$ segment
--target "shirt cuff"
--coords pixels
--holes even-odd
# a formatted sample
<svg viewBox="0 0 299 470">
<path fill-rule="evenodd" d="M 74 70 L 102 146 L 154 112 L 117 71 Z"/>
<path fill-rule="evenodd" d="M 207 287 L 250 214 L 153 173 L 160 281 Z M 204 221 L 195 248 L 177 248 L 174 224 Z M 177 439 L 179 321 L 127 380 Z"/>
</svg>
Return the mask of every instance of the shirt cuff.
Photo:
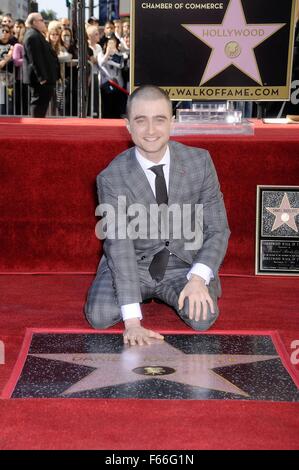
<svg viewBox="0 0 299 470">
<path fill-rule="evenodd" d="M 205 264 L 199 263 L 195 263 L 190 270 L 187 275 L 187 279 L 190 280 L 192 274 L 198 275 L 199 276 L 205 280 L 205 285 L 209 285 L 211 279 L 215 278 L 214 277 L 212 270 L 207 266 Z"/>
<path fill-rule="evenodd" d="M 140 305 L 139 303 L 132 303 L 130 304 L 122 305 L 121 308 L 121 310 L 123 321 L 134 318 L 139 318 L 141 321 L 143 317 L 142 316 Z"/>
</svg>

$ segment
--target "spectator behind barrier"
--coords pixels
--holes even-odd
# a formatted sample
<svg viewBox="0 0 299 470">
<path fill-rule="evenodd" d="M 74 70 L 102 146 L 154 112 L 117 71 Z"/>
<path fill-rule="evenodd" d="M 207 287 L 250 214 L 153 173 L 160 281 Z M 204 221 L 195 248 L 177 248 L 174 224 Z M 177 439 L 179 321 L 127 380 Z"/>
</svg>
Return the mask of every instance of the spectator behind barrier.
<svg viewBox="0 0 299 470">
<path fill-rule="evenodd" d="M 23 43 L 26 30 L 25 23 L 22 19 L 16 19 L 13 29 L 14 35 L 17 41 L 17 42 L 13 47 L 13 63 L 15 67 L 15 88 L 14 92 L 15 102 L 15 115 L 28 115 L 28 86 L 23 83 L 22 70 L 23 63 L 24 51 Z"/>
<path fill-rule="evenodd" d="M 45 21 L 39 13 L 31 13 L 26 20 L 26 26 L 29 28 L 25 35 L 24 44 L 24 54 L 23 71 L 24 83 L 30 84 L 31 90 L 31 100 L 30 104 L 32 117 L 37 117 L 41 118 L 46 116 L 48 105 L 54 93 L 54 89 L 59 76 L 59 64 L 57 56 L 54 50 L 44 37 L 46 30 Z"/>
<path fill-rule="evenodd" d="M 12 114 L 12 88 L 13 84 L 12 65 L 12 56 L 13 48 L 10 42 L 11 35 L 11 31 L 9 26 L 2 26 L 0 29 L 1 34 L 0 39 L 0 115 L 8 114 Z"/>
<path fill-rule="evenodd" d="M 109 83 L 110 80 L 122 87 L 124 86 L 122 71 L 124 64 L 124 60 L 122 55 L 119 50 L 120 41 L 114 35 L 106 40 L 104 44 L 102 52 L 98 55 L 98 62 L 100 67 L 101 81 L 102 118 L 120 118 L 125 112 L 125 107 L 127 96 L 116 87 Z"/>
</svg>

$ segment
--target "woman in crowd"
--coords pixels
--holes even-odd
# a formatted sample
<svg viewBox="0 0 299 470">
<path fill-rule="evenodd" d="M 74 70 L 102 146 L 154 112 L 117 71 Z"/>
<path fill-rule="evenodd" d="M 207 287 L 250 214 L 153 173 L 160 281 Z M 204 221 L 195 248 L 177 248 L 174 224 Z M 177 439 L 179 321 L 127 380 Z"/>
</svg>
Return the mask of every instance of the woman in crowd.
<svg viewBox="0 0 299 470">
<path fill-rule="evenodd" d="M 104 25 L 103 35 L 101 38 L 99 43 L 102 48 L 109 37 L 110 38 L 113 34 L 114 35 L 115 28 L 114 26 L 114 22 L 109 20 Z"/>
<path fill-rule="evenodd" d="M 23 41 L 26 30 L 25 23 L 22 19 L 16 19 L 13 29 L 14 36 L 17 41 L 13 48 L 13 52 L 12 57 L 15 68 L 15 112 L 16 115 L 28 115 L 28 85 L 22 83 L 22 69 L 24 53 Z"/>
<path fill-rule="evenodd" d="M 122 53 L 124 60 L 124 65 L 122 73 L 123 73 L 124 87 L 129 93 L 130 89 L 130 85 L 129 81 L 130 73 L 130 34 L 126 33 L 122 39 L 125 47 L 123 48 L 122 49 Z"/>
<path fill-rule="evenodd" d="M 91 113 L 90 106 L 93 97 L 93 108 L 92 117 L 99 117 L 99 101 L 100 73 L 99 75 L 100 69 L 98 63 L 98 57 L 102 50 L 101 46 L 99 44 L 100 35 L 98 26 L 88 26 L 86 30 L 88 38 L 88 42 L 89 46 L 92 50 L 93 54 L 90 58 L 90 62 L 92 63 L 92 68 L 91 72 L 92 78 L 91 83 L 89 87 L 90 92 L 89 93 L 90 98 L 89 103 L 88 116 Z"/>
<path fill-rule="evenodd" d="M 11 32 L 8 26 L 5 25 L 0 28 L 0 92 L 0 114 L 12 114 L 13 110 L 12 94 L 13 90 L 12 57 L 13 47 L 10 40 L 11 38 Z"/>
<path fill-rule="evenodd" d="M 74 42 L 72 29 L 69 27 L 64 27 L 61 33 L 60 39 L 63 46 L 66 51 L 71 55 L 72 59 L 68 62 L 65 63 L 65 116 L 77 116 L 77 104 L 78 82 L 78 51 Z"/>
<path fill-rule="evenodd" d="M 122 25 L 123 36 L 127 35 L 125 34 L 130 34 L 130 23 L 128 19 L 124 19 Z"/>
<path fill-rule="evenodd" d="M 102 51 L 98 57 L 98 61 L 100 68 L 101 89 L 102 111 L 102 118 L 120 118 L 125 112 L 125 108 L 127 95 L 117 87 L 124 87 L 122 72 L 124 64 L 124 59 L 119 49 L 120 41 L 114 35 L 109 38 L 106 38 L 106 42 L 104 43 Z"/>
<path fill-rule="evenodd" d="M 16 39 L 17 39 L 17 43 L 19 43 L 23 44 L 23 41 L 26 30 L 25 23 L 22 19 L 17 19 L 14 24 L 13 29 L 13 33 Z"/>
<path fill-rule="evenodd" d="M 56 53 L 59 61 L 60 67 L 60 78 L 57 83 L 56 88 L 56 106 L 60 115 L 64 115 L 65 97 L 65 90 L 63 85 L 64 81 L 65 73 L 65 63 L 71 61 L 72 55 L 66 50 L 61 41 L 61 35 L 62 29 L 57 25 L 53 24 L 51 27 L 49 24 L 47 35 L 47 39 Z"/>
</svg>

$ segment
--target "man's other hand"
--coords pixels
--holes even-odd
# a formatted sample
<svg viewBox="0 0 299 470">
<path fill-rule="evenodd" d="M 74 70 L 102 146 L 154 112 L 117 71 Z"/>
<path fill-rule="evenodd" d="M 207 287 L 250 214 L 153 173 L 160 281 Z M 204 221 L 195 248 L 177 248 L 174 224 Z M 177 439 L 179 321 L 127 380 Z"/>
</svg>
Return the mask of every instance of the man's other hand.
<svg viewBox="0 0 299 470">
<path fill-rule="evenodd" d="M 178 302 L 178 306 L 180 310 L 184 307 L 184 301 L 187 297 L 189 301 L 189 310 L 188 315 L 190 320 L 199 321 L 201 319 L 205 321 L 208 317 L 208 306 L 210 307 L 211 313 L 215 313 L 214 304 L 212 299 L 209 294 L 209 292 L 204 280 L 200 277 L 193 274 L 180 294 Z"/>
<path fill-rule="evenodd" d="M 124 339 L 124 343 L 132 346 L 139 345 L 152 344 L 156 339 L 160 340 L 164 340 L 164 336 L 163 336 L 158 333 L 151 330 L 146 329 L 142 327 L 139 318 L 135 318 L 133 319 L 129 319 L 125 321 L 125 330 L 123 334 Z"/>
</svg>

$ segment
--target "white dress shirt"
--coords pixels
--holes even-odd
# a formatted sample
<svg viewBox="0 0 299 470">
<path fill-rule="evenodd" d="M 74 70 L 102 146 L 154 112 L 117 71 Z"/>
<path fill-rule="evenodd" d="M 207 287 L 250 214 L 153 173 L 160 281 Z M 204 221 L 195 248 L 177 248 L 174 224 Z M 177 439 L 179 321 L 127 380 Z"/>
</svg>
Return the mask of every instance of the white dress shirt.
<svg viewBox="0 0 299 470">
<path fill-rule="evenodd" d="M 137 148 L 135 148 L 135 155 L 146 176 L 155 197 L 155 180 L 156 176 L 150 168 L 158 164 L 160 165 L 163 164 L 163 170 L 167 188 L 167 192 L 169 188 L 170 155 L 168 146 L 162 159 L 158 163 L 154 163 L 147 159 L 141 155 Z M 212 271 L 209 267 L 204 264 L 200 263 L 195 263 L 190 270 L 187 275 L 187 279 L 189 280 L 192 274 L 198 275 L 205 280 L 206 285 L 208 285 L 210 281 L 214 276 Z M 122 317 L 124 321 L 133 318 L 137 318 L 142 319 L 142 315 L 140 305 L 139 303 L 133 303 L 131 304 L 122 305 L 121 308 Z"/>
</svg>

